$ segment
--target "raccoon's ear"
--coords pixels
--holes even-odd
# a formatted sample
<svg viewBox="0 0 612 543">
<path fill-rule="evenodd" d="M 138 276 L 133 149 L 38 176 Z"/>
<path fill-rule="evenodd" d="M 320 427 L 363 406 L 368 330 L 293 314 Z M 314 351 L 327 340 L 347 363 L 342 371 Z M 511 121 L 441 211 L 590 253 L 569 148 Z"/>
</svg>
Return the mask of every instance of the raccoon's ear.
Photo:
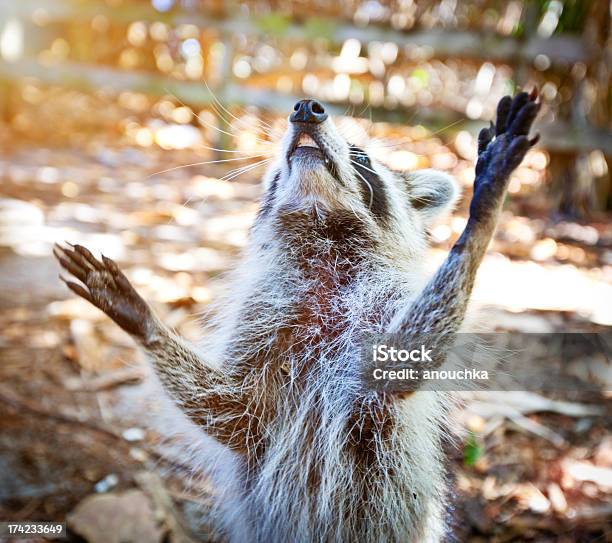
<svg viewBox="0 0 612 543">
<path fill-rule="evenodd" d="M 431 169 L 424 169 L 405 174 L 405 177 L 411 206 L 423 217 L 426 224 L 428 225 L 435 221 L 439 216 L 448 211 L 454 206 L 460 193 L 458 185 L 453 177 L 443 172 Z"/>
</svg>

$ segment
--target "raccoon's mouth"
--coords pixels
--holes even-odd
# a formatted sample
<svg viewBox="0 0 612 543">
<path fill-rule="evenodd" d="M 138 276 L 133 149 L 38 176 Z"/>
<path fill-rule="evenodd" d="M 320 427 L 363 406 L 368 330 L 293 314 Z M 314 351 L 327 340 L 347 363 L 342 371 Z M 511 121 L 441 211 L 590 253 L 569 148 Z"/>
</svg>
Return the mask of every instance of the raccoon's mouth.
<svg viewBox="0 0 612 543">
<path fill-rule="evenodd" d="M 327 152 L 324 145 L 314 132 L 309 133 L 301 132 L 297 132 L 291 145 L 287 153 L 287 159 L 290 171 L 291 165 L 293 159 L 301 157 L 322 161 L 330 174 L 340 183 L 342 183 L 338 173 L 338 169 L 334 161 Z"/>
</svg>

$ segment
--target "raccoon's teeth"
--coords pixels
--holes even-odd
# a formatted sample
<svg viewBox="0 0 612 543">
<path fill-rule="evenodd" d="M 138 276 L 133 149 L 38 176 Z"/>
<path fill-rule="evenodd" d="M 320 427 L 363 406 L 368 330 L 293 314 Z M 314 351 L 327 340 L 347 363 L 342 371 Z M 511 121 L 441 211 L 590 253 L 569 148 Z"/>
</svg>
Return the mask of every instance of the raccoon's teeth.
<svg viewBox="0 0 612 543">
<path fill-rule="evenodd" d="M 313 139 L 313 138 L 306 134 L 302 134 L 299 139 L 297 143 L 297 147 L 304 146 L 315 147 L 319 147 L 316 143 Z"/>
</svg>

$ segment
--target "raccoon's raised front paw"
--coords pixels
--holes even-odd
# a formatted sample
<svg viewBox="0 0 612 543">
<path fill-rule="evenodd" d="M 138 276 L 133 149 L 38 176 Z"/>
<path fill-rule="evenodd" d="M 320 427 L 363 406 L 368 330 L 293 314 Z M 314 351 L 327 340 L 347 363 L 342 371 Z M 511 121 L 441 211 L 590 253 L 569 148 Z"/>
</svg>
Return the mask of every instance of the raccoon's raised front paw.
<svg viewBox="0 0 612 543">
<path fill-rule="evenodd" d="M 153 312 L 132 286 L 113 260 L 104 256 L 100 262 L 88 249 L 80 245 L 74 245 L 69 248 L 62 247 L 56 244 L 54 248 L 54 254 L 64 270 L 82 282 L 85 288 L 79 284 L 60 277 L 72 291 L 103 311 L 123 329 L 139 339 L 146 340 L 151 326 L 154 322 Z"/>
<path fill-rule="evenodd" d="M 537 97 L 537 92 L 535 88 L 531 93 L 521 92 L 513 98 L 506 96 L 500 100 L 497 109 L 497 119 L 496 124 L 491 123 L 490 127 L 481 130 L 478 137 L 478 160 L 476 166 L 476 177 L 474 185 L 474 194 L 470 210 L 471 217 L 477 218 L 486 209 L 494 208 L 504 196 L 510 174 L 520 164 L 528 150 L 538 141 L 539 136 L 529 139 L 528 134 L 540 108 L 540 103 L 536 101 Z"/>
</svg>

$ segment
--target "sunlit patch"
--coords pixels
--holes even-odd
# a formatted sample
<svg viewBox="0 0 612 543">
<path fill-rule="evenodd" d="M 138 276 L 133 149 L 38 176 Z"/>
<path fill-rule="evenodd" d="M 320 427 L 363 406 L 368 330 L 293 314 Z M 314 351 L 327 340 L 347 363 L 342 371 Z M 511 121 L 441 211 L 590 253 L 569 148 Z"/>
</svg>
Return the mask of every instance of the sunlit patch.
<svg viewBox="0 0 612 543">
<path fill-rule="evenodd" d="M 217 271 L 225 269 L 228 264 L 227 257 L 218 251 L 213 249 L 201 247 L 181 253 L 164 253 L 158 256 L 158 264 L 166 270 L 175 271 Z"/>
<path fill-rule="evenodd" d="M 534 262 L 514 262 L 500 255 L 485 259 L 480 269 L 473 297 L 478 304 L 497 306 L 511 311 L 520 312 L 532 309 L 551 311 L 560 311 L 577 312 L 593 322 L 607 326 L 612 325 L 612 306 L 609 302 L 612 298 L 612 285 L 583 273 L 576 266 L 568 265 L 558 267 L 542 265 Z M 510 288 L 500 289 L 499 284 L 512 285 L 521 285 L 521 288 Z"/>
<path fill-rule="evenodd" d="M 444 224 L 440 224 L 435 227 L 431 230 L 431 236 L 432 240 L 436 243 L 441 243 L 446 241 L 450 238 L 452 231 L 448 225 Z"/>
<path fill-rule="evenodd" d="M 79 187 L 76 183 L 72 182 L 66 182 L 62 184 L 61 190 L 63 195 L 69 198 L 73 198 L 76 197 L 79 193 Z"/>
<path fill-rule="evenodd" d="M 129 25 L 127 33 L 127 38 L 130 44 L 136 47 L 144 46 L 148 35 L 147 29 L 147 25 L 141 21 L 137 21 Z"/>
<path fill-rule="evenodd" d="M 258 136 L 254 133 L 249 131 L 243 130 L 238 134 L 237 139 L 237 145 L 239 149 L 243 150 L 248 153 L 257 151 L 259 148 L 259 143 Z"/>
<path fill-rule="evenodd" d="M 191 122 L 193 118 L 193 111 L 189 108 L 185 106 L 181 106 L 174 109 L 171 115 L 173 121 L 180 124 L 187 124 Z"/>
<path fill-rule="evenodd" d="M 549 259 L 553 257 L 557 250 L 557 244 L 552 238 L 546 238 L 535 243 L 530 252 L 530 255 L 533 260 L 540 261 L 544 261 Z"/>
<path fill-rule="evenodd" d="M 39 182 L 47 184 L 53 184 L 57 183 L 60 179 L 60 173 L 58 168 L 47 166 L 49 167 L 45 167 L 39 168 L 36 174 L 36 178 Z"/>
<path fill-rule="evenodd" d="M 351 77 L 347 74 L 343 73 L 335 76 L 333 83 L 333 99 L 339 101 L 346 100 L 348 97 L 351 85 Z"/>
<path fill-rule="evenodd" d="M 545 170 L 548 165 L 549 161 L 548 154 L 544 151 L 537 149 L 530 151 L 525 158 L 523 164 L 527 165 L 536 170 L 540 171 Z"/>
<path fill-rule="evenodd" d="M 216 217 L 212 218 L 205 223 L 202 228 L 202 233 L 210 242 L 218 242 L 227 245 L 232 245 L 236 247 L 241 247 L 245 246 L 248 240 L 248 228 L 252 225 L 256 212 L 256 208 L 254 205 L 252 209 L 246 209 L 240 213 L 229 213 L 223 216 Z"/>
<path fill-rule="evenodd" d="M 416 154 L 406 150 L 400 150 L 396 151 L 393 151 L 388 154 L 385 160 L 389 167 L 398 171 L 411 171 L 417 168 L 419 164 L 419 158 Z"/>
<path fill-rule="evenodd" d="M 460 234 L 464 229 L 467 223 L 467 219 L 464 217 L 452 217 L 451 220 L 451 227 L 454 233 L 456 234 Z"/>
<path fill-rule="evenodd" d="M 196 146 L 202 142 L 202 137 L 200 131 L 194 127 L 189 125 L 167 125 L 158 129 L 155 133 L 155 142 L 161 147 L 168 150 L 173 149 L 184 149 Z"/>
<path fill-rule="evenodd" d="M 198 176 L 194 178 L 193 187 L 193 192 L 200 198 L 205 198 L 215 197 L 225 201 L 235 197 L 235 186 L 230 182 L 214 178 L 203 176 Z"/>
<path fill-rule="evenodd" d="M 19 19 L 10 18 L 4 23 L 2 31 L 0 34 L 0 55 L 6 62 L 15 62 L 22 57 L 24 49 L 24 30 L 23 25 Z"/>
<path fill-rule="evenodd" d="M 456 135 L 455 140 L 455 147 L 458 153 L 464 158 L 468 160 L 472 161 L 476 160 L 477 156 L 477 144 L 476 140 L 470 132 L 463 130 Z"/>
<path fill-rule="evenodd" d="M 210 289 L 206 287 L 200 286 L 194 286 L 191 290 L 191 295 L 197 303 L 209 303 L 212 298 L 212 293 Z"/>
<path fill-rule="evenodd" d="M 510 180 L 510 181 L 508 185 L 508 192 L 512 194 L 516 194 L 516 193 L 520 192 L 521 186 L 521 182 L 519 178 L 517 176 L 513 175 Z"/>
<path fill-rule="evenodd" d="M 338 132 L 345 140 L 363 148 L 369 141 L 369 137 L 366 124 L 366 121 L 352 117 L 343 116 L 338 118 L 334 119 Z"/>
<path fill-rule="evenodd" d="M 141 128 L 136 131 L 134 137 L 135 141 L 139 146 L 144 147 L 149 147 L 155 142 L 155 138 L 151 130 L 147 128 Z"/>
</svg>

